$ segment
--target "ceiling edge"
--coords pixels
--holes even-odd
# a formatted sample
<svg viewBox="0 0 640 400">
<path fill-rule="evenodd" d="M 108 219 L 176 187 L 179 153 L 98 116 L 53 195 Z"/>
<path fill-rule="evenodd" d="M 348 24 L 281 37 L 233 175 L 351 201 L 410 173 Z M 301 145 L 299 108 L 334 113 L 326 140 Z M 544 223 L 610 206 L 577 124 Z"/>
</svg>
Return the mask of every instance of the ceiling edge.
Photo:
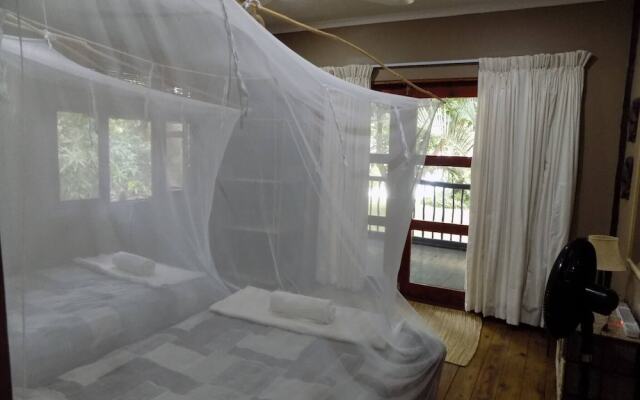
<svg viewBox="0 0 640 400">
<path fill-rule="evenodd" d="M 589 3 L 607 1 L 604 0 L 530 0 L 526 2 L 515 4 L 470 4 L 454 10 L 449 9 L 416 11 L 373 16 L 338 19 L 304 22 L 307 24 L 319 29 L 323 29 L 372 24 L 381 23 L 445 17 L 472 14 L 476 14 L 525 9 L 568 5 L 582 3 Z M 268 28 L 271 33 L 276 34 L 299 32 L 305 30 L 298 27 L 289 25 L 289 26 L 278 24 L 272 28 Z"/>
</svg>

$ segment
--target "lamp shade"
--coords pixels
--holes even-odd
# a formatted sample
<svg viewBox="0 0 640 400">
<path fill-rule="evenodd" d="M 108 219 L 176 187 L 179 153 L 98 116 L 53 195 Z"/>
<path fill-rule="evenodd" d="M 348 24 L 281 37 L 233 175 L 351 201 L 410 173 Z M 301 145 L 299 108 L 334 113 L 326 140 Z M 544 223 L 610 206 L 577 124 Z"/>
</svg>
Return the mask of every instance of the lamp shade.
<svg viewBox="0 0 640 400">
<path fill-rule="evenodd" d="M 617 237 L 602 235 L 589 235 L 588 240 L 594 247 L 596 251 L 597 263 L 597 269 L 601 271 L 626 271 L 626 265 L 624 260 L 620 254 L 619 245 L 619 241 Z"/>
</svg>

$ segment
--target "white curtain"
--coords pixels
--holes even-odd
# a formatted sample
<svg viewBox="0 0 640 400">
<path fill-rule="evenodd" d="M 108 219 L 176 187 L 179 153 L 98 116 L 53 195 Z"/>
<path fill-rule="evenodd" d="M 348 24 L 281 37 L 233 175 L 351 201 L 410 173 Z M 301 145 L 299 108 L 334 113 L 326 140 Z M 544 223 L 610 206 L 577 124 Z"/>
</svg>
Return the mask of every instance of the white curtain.
<svg viewBox="0 0 640 400">
<path fill-rule="evenodd" d="M 336 77 L 359 86 L 370 88 L 373 69 L 373 66 L 369 65 L 349 65 L 341 67 L 329 66 L 322 67 L 323 70 Z"/>
<path fill-rule="evenodd" d="M 362 287 L 364 277 L 361 269 L 366 263 L 363 252 L 352 252 L 356 248 L 366 248 L 367 244 L 368 190 L 366 177 L 369 167 L 369 149 L 370 131 L 361 128 L 367 123 L 359 120 L 370 114 L 359 109 L 370 106 L 340 92 L 327 91 L 325 113 L 330 116 L 324 128 L 325 133 L 322 146 L 322 176 L 325 200 L 320 204 L 319 232 L 316 277 L 320 283 L 332 285 L 346 289 L 357 290 Z M 342 67 L 322 67 L 326 72 L 346 81 L 370 89 L 373 69 L 371 65 L 349 65 Z"/>
<path fill-rule="evenodd" d="M 562 54 L 480 59 L 477 128 L 471 172 L 471 186 L 472 196 L 469 241 L 467 258 L 466 309 L 503 319 L 512 324 L 524 323 L 541 326 L 543 297 L 547 275 L 559 251 L 568 240 L 576 176 L 584 70 L 590 54 L 583 50 Z"/>
</svg>

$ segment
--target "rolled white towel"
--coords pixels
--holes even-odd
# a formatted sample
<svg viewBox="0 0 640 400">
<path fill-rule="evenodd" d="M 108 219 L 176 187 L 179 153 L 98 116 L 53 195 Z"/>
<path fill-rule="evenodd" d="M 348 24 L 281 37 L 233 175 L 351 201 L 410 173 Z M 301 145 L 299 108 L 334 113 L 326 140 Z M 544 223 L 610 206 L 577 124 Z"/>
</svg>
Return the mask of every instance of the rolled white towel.
<svg viewBox="0 0 640 400">
<path fill-rule="evenodd" d="M 332 301 L 328 300 L 301 295 L 280 291 L 273 291 L 270 296 L 270 309 L 272 312 L 288 318 L 297 319 L 306 319 L 321 324 L 328 324 L 332 323 L 335 317 L 336 310 Z"/>
<path fill-rule="evenodd" d="M 156 265 L 154 261 L 150 259 L 137 255 L 125 252 L 116 252 L 112 258 L 113 264 L 119 269 L 130 274 L 138 276 L 150 276 L 154 275 Z"/>
</svg>

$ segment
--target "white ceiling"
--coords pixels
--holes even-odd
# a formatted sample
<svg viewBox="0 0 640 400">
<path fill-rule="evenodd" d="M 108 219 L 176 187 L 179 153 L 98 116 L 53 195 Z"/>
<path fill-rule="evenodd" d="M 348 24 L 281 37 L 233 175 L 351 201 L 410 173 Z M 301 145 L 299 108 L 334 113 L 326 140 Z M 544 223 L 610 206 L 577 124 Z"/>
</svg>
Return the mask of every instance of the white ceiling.
<svg viewBox="0 0 640 400">
<path fill-rule="evenodd" d="M 326 28 L 405 20 L 429 18 L 519 9 L 591 2 L 603 0 L 415 0 L 413 4 L 397 5 L 391 6 L 377 3 L 373 0 L 262 0 L 265 6 L 298 20 L 320 28 Z M 271 32 L 280 33 L 301 30 L 285 23 L 266 17 L 267 25 Z M 396 0 L 398 4 L 404 0 Z"/>
</svg>

